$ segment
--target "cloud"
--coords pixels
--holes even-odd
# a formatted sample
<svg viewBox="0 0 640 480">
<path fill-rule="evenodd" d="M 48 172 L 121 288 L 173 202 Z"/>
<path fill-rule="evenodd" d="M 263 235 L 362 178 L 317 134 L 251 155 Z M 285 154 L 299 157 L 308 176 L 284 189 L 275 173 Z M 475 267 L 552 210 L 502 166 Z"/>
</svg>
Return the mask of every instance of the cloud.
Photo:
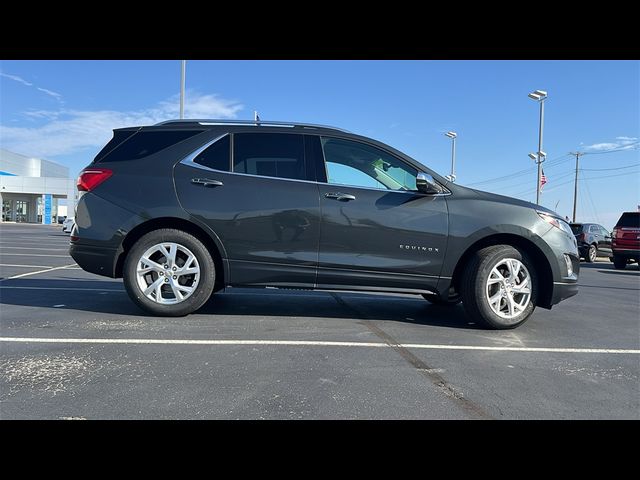
<svg viewBox="0 0 640 480">
<path fill-rule="evenodd" d="M 7 149 L 30 156 L 51 157 L 75 153 L 91 148 L 95 149 L 107 143 L 111 137 L 113 129 L 130 126 L 151 125 L 165 120 L 179 118 L 179 96 L 175 95 L 150 108 L 128 111 L 101 110 L 97 111 L 63 109 L 55 111 L 40 110 L 24 112 L 26 116 L 33 120 L 41 123 L 37 126 L 18 127 L 5 125 L 0 125 L 0 143 Z M 238 102 L 221 98 L 216 95 L 187 92 L 185 100 L 185 118 L 235 118 L 243 106 Z"/>
<path fill-rule="evenodd" d="M 638 143 L 638 138 L 636 137 L 619 136 L 615 138 L 616 142 L 610 142 L 598 143 L 594 144 L 584 147 L 585 150 L 592 151 L 622 150 L 629 150 L 637 148 Z"/>
<path fill-rule="evenodd" d="M 33 86 L 33 83 L 31 83 L 18 76 L 15 75 L 7 74 L 0 72 L 0 76 L 10 79 L 25 85 L 28 86 Z"/>
<path fill-rule="evenodd" d="M 33 87 L 42 92 L 54 98 L 61 103 L 65 103 L 62 98 L 62 95 L 58 93 L 48 89 L 39 87 L 30 82 L 23 79 L 23 78 L 16 75 L 8 74 L 0 72 L 0 76 L 7 78 L 22 84 L 26 86 Z"/>
<path fill-rule="evenodd" d="M 43 92 L 48 95 L 53 97 L 57 100 L 62 101 L 62 95 L 56 92 L 44 88 L 36 87 L 39 91 Z"/>
</svg>

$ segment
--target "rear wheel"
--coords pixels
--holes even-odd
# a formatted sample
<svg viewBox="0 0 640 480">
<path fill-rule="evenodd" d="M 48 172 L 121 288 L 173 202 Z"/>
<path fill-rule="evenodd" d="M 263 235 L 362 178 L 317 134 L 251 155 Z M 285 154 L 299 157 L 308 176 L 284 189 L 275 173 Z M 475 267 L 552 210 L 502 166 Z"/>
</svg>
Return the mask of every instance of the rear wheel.
<svg viewBox="0 0 640 480">
<path fill-rule="evenodd" d="M 131 299 L 143 309 L 155 315 L 168 316 L 184 316 L 200 308 L 212 294 L 215 282 L 215 267 L 212 257 L 206 248 L 196 237 L 183 231 L 174 229 L 161 229 L 147 233 L 136 242 L 126 257 L 123 273 L 125 287 Z"/>
<path fill-rule="evenodd" d="M 597 249 L 596 245 L 592 244 L 593 245 L 590 245 L 586 255 L 585 256 L 585 261 L 588 263 L 592 263 L 596 261 L 597 255 Z"/>
<path fill-rule="evenodd" d="M 535 309 L 537 298 L 537 273 L 533 263 L 526 253 L 508 245 L 497 245 L 485 248 L 475 253 L 467 265 L 463 277 L 463 284 L 461 289 L 463 305 L 469 317 L 480 324 L 493 329 L 510 329 L 519 326 L 529 318 Z"/>
<path fill-rule="evenodd" d="M 615 255 L 613 257 L 614 268 L 617 269 L 625 269 L 627 264 L 627 258 Z"/>
</svg>

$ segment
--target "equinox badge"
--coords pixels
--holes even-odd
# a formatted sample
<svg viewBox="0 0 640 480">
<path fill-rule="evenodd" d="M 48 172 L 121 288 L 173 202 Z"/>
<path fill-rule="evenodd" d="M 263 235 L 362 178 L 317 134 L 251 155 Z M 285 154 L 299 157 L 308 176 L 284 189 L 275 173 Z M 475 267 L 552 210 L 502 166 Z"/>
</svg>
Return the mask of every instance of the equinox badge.
<svg viewBox="0 0 640 480">
<path fill-rule="evenodd" d="M 431 247 L 412 245 L 405 245 L 401 244 L 402 245 L 399 245 L 400 249 L 409 250 L 432 252 L 439 253 L 439 249 L 435 247 Z"/>
</svg>

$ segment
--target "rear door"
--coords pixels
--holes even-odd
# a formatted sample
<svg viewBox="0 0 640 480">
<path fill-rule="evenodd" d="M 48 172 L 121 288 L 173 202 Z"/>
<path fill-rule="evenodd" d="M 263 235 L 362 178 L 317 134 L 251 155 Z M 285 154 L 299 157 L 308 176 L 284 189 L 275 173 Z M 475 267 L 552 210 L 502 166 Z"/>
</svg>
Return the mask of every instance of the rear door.
<svg viewBox="0 0 640 480">
<path fill-rule="evenodd" d="M 425 195 L 416 190 L 416 169 L 382 149 L 362 142 L 338 138 L 321 137 L 328 182 L 319 184 L 322 215 L 319 258 L 318 283 L 320 287 L 376 288 L 381 290 L 412 289 L 421 290 L 436 286 L 444 258 L 448 231 L 448 217 L 445 197 Z"/>
<path fill-rule="evenodd" d="M 225 249 L 229 264 L 230 278 L 226 280 L 232 285 L 288 285 L 311 287 L 315 284 L 318 253 L 320 208 L 314 168 L 308 168 L 305 151 L 305 136 L 286 133 L 251 133 L 225 134 L 176 165 L 174 173 L 177 193 L 183 208 L 200 221 L 208 225 L 219 238 Z"/>
<path fill-rule="evenodd" d="M 599 227 L 601 236 L 601 240 L 598 248 L 603 252 L 609 254 L 611 253 L 611 233 L 609 232 L 603 227 L 600 224 Z"/>
</svg>

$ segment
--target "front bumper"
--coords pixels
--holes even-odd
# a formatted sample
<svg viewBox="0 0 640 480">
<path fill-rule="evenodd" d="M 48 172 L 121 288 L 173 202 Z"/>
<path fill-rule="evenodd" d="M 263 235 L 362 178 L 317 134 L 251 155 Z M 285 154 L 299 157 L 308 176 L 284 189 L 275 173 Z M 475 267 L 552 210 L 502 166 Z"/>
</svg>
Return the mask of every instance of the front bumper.
<svg viewBox="0 0 640 480">
<path fill-rule="evenodd" d="M 551 305 L 555 305 L 564 300 L 574 296 L 578 294 L 578 282 L 554 282 L 553 288 L 553 292 L 551 301 Z"/>
</svg>

